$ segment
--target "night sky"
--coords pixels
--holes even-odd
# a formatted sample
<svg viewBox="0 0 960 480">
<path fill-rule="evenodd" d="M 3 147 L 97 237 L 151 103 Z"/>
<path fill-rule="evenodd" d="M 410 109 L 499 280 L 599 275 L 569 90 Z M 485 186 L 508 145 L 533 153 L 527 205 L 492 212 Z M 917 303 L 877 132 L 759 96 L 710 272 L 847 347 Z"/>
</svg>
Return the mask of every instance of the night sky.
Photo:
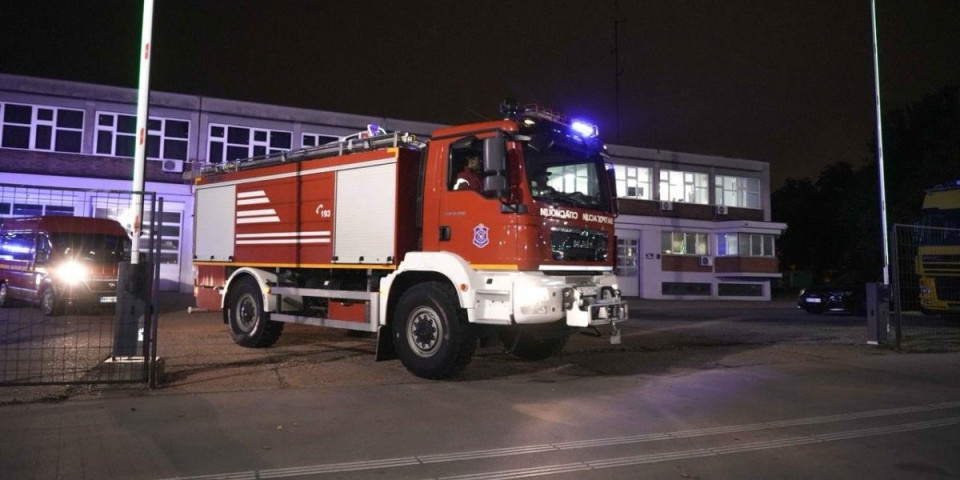
<svg viewBox="0 0 960 480">
<path fill-rule="evenodd" d="M 869 0 L 622 0 L 616 16 L 614 1 L 474 1 L 365 2 L 272 0 L 250 1 L 155 0 L 151 88 L 155 90 L 440 123 L 461 123 L 496 117 L 499 100 L 509 96 L 598 121 L 605 141 L 643 147 L 761 160 L 771 163 L 774 188 L 786 178 L 816 177 L 823 165 L 844 161 L 857 165 L 870 160 L 875 120 Z M 130 87 L 137 85 L 141 8 L 139 1 L 0 1 L 0 72 Z M 960 0 L 877 0 L 883 109 L 903 107 L 944 86 L 960 84 Z M 619 123 L 617 117 L 614 20 L 619 33 Z"/>
</svg>

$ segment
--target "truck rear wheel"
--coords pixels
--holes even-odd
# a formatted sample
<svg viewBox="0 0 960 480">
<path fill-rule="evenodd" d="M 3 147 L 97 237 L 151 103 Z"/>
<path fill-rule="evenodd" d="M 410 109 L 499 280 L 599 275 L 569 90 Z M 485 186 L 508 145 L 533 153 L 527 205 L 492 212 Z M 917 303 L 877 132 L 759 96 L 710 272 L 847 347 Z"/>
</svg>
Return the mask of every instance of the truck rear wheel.
<svg viewBox="0 0 960 480">
<path fill-rule="evenodd" d="M 244 347 L 261 348 L 271 346 L 277 341 L 282 331 L 283 323 L 269 320 L 269 314 L 263 310 L 263 299 L 260 288 L 256 281 L 250 278 L 240 280 L 230 293 L 227 308 L 228 321 L 234 342 Z"/>
<path fill-rule="evenodd" d="M 394 319 L 394 347 L 401 361 L 410 372 L 419 377 L 431 379 L 447 378 L 460 372 L 471 360 L 476 347 L 476 339 L 463 311 L 455 302 L 456 294 L 449 285 L 439 282 L 429 282 L 413 287 L 404 294 L 399 301 Z"/>
</svg>

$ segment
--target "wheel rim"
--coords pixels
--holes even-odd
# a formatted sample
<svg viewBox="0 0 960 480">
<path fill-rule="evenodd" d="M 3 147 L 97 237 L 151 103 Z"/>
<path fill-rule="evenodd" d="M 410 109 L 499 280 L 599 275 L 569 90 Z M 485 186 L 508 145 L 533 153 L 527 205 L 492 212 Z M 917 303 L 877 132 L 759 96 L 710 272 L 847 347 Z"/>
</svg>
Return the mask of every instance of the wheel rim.
<svg viewBox="0 0 960 480">
<path fill-rule="evenodd" d="M 252 331 L 256 325 L 259 317 L 258 305 L 256 299 L 250 293 L 245 293 L 236 301 L 235 316 L 236 326 L 243 332 L 248 333 Z"/>
<path fill-rule="evenodd" d="M 410 319 L 407 323 L 407 330 L 406 334 L 408 343 L 413 351 L 419 356 L 425 358 L 433 356 L 438 352 L 444 334 L 442 322 L 434 309 L 426 307 L 419 307 L 411 313 Z"/>
<path fill-rule="evenodd" d="M 48 289 L 44 291 L 41 302 L 41 306 L 44 313 L 49 313 L 54 311 L 54 305 L 55 301 L 53 293 Z"/>
</svg>

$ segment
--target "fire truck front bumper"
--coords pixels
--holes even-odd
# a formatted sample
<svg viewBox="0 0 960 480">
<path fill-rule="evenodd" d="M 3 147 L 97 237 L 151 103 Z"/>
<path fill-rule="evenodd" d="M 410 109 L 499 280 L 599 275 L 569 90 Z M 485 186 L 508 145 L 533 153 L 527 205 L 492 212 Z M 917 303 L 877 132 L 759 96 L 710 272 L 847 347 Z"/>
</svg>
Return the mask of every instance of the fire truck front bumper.
<svg viewBox="0 0 960 480">
<path fill-rule="evenodd" d="M 480 323 L 542 324 L 564 321 L 567 326 L 585 328 L 625 321 L 628 317 L 628 307 L 612 279 L 604 277 L 595 277 L 580 282 L 561 282 L 555 278 L 526 276 L 522 278 L 513 277 L 508 280 L 509 286 L 499 283 L 505 279 L 488 283 L 489 287 L 478 290 L 474 309 L 471 320 Z M 497 283 L 507 288 L 495 288 Z"/>
<path fill-rule="evenodd" d="M 588 327 L 613 323 L 623 321 L 628 318 L 628 310 L 626 302 L 621 299 L 619 291 L 615 290 L 610 287 L 601 287 L 594 295 L 585 295 L 583 288 L 569 287 L 562 290 L 561 305 L 565 315 L 567 325 L 573 327 Z"/>
</svg>

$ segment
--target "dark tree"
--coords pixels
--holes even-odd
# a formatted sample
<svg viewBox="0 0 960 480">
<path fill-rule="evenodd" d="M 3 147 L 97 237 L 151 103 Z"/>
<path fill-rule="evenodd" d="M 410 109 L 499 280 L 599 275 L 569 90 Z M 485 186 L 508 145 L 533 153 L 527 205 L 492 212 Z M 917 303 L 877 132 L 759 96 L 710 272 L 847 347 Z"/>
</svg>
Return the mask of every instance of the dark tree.
<svg viewBox="0 0 960 480">
<path fill-rule="evenodd" d="M 778 241 L 778 250 L 782 269 L 808 271 L 815 280 L 847 272 L 862 281 L 877 281 L 881 278 L 882 260 L 882 233 L 880 211 L 879 178 L 875 153 L 862 162 L 859 169 L 844 161 L 824 167 L 816 181 L 789 179 L 783 187 L 772 193 L 773 220 L 787 223 L 788 229 Z M 917 221 L 924 192 L 932 186 L 960 179 L 960 85 L 943 89 L 907 107 L 889 112 L 884 118 L 885 179 L 888 228 L 898 223 L 911 224 Z"/>
</svg>

